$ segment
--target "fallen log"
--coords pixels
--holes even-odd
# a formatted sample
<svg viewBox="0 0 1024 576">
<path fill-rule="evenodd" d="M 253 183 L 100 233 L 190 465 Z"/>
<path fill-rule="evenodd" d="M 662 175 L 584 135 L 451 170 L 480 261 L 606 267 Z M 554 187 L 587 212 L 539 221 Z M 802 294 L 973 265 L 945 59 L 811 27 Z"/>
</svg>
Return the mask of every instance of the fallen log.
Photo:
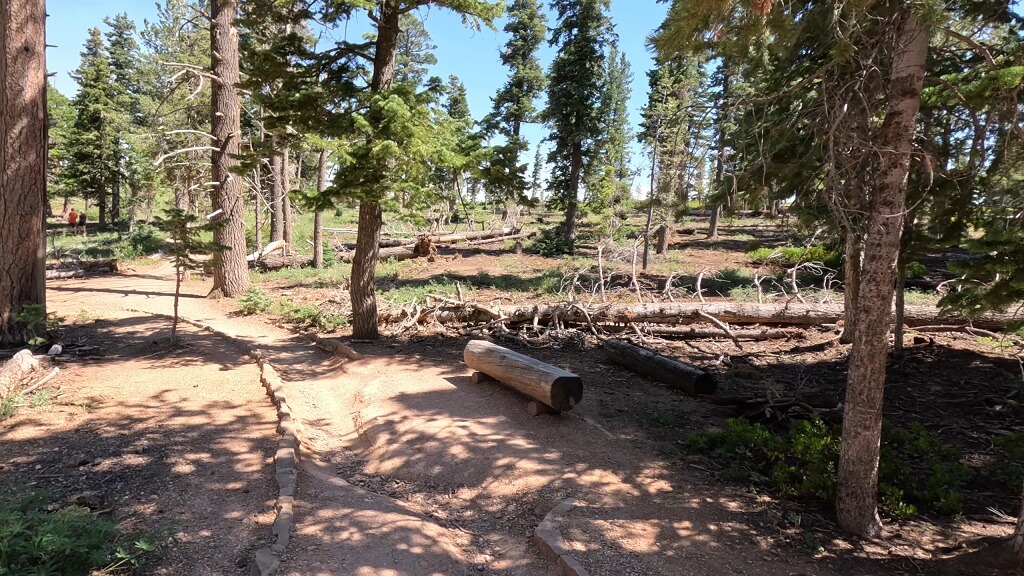
<svg viewBox="0 0 1024 576">
<path fill-rule="evenodd" d="M 115 259 L 107 259 L 103 260 L 85 260 L 62 265 L 58 263 L 47 264 L 46 276 L 46 280 L 55 279 L 80 278 L 88 276 L 115 273 L 119 271 L 119 261 Z"/>
<path fill-rule="evenodd" d="M 265 271 L 271 271 L 285 268 L 304 267 L 308 267 L 312 265 L 312 256 L 306 255 L 295 254 L 287 256 L 277 255 L 266 256 L 258 260 L 249 262 L 249 267 Z"/>
<path fill-rule="evenodd" d="M 690 395 L 714 394 L 718 388 L 715 377 L 696 366 L 660 355 L 651 351 L 620 340 L 606 340 L 603 345 L 606 356 L 610 359 L 654 380 L 659 381 Z"/>
<path fill-rule="evenodd" d="M 568 411 L 581 401 L 583 392 L 582 379 L 576 375 L 551 365 L 484 340 L 473 340 L 468 343 L 464 351 L 464 360 L 467 366 L 478 372 L 501 382 L 517 390 L 557 412 Z M 482 380 L 478 376 L 473 380 Z"/>
<path fill-rule="evenodd" d="M 515 240 L 526 239 L 536 235 L 539 233 L 537 230 L 532 231 L 486 239 L 470 241 L 465 244 L 469 246 L 473 246 L 489 244 L 507 241 L 508 240 Z"/>
<path fill-rule="evenodd" d="M 279 249 L 284 255 L 286 248 L 286 243 L 282 240 L 277 240 L 266 245 L 262 250 L 258 250 L 251 254 L 247 255 L 246 260 L 249 262 L 257 261 L 268 256 Z"/>
<path fill-rule="evenodd" d="M 510 305 L 493 307 L 493 311 L 507 318 L 511 324 L 531 322 L 536 318 L 539 324 L 546 324 L 556 316 L 561 322 L 581 325 L 646 323 L 653 324 L 692 324 L 706 322 L 709 315 L 729 324 L 751 324 L 789 326 L 811 326 L 836 323 L 843 319 L 843 304 L 768 303 L 714 302 L 679 302 L 625 305 L 619 304 L 585 309 L 577 304 L 557 305 Z M 965 319 L 930 306 L 906 306 L 905 323 L 911 327 L 947 322 L 969 322 Z M 433 316 L 439 323 L 464 322 L 486 322 L 490 319 L 465 307 L 440 307 Z M 970 320 L 972 327 L 988 330 L 1001 330 L 1011 321 L 1021 319 L 1008 312 L 994 313 L 984 314 Z M 382 314 L 381 321 L 392 321 L 404 319 L 399 315 Z"/>
<path fill-rule="evenodd" d="M 719 328 L 710 329 L 698 326 L 677 326 L 649 325 L 643 330 L 651 335 L 682 339 L 720 339 L 728 336 Z M 732 330 L 732 335 L 741 340 L 755 341 L 768 340 L 783 340 L 797 338 L 802 338 L 805 334 L 803 330 L 793 329 L 775 329 L 764 328 L 760 329 L 740 330 Z M 629 328 L 623 327 L 620 331 L 625 332 Z"/>
</svg>

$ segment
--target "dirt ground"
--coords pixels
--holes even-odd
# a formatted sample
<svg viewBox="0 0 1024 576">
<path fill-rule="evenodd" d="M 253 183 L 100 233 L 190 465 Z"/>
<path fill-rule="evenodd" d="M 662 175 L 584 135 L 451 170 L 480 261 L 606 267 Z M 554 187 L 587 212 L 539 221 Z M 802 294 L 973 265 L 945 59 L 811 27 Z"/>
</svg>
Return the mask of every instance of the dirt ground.
<svg viewBox="0 0 1024 576">
<path fill-rule="evenodd" d="M 57 504 L 84 495 L 97 501 L 97 511 L 121 525 L 130 538 L 142 538 L 164 545 L 146 568 L 147 573 L 215 575 L 236 573 L 263 539 L 273 519 L 274 487 L 269 459 L 275 446 L 276 415 L 258 383 L 258 370 L 218 338 L 183 327 L 181 347 L 168 346 L 169 326 L 165 320 L 98 306 L 87 310 L 104 317 L 71 326 L 63 336 L 71 352 L 59 358 L 60 373 L 46 388 L 50 402 L 21 407 L 17 415 L 0 425 L 0 488 L 9 495 L 45 491 Z M 69 309 L 59 296 L 51 298 L 50 304 L 59 314 L 76 315 L 81 309 Z"/>
<path fill-rule="evenodd" d="M 832 574 L 1001 574 L 1008 564 L 997 541 L 1013 529 L 992 511 L 1015 514 L 1014 495 L 983 484 L 972 485 L 964 518 L 890 523 L 886 541 L 858 542 L 840 537 L 828 510 L 818 503 L 774 499 L 746 486 L 721 482 L 711 463 L 687 453 L 684 440 L 693 432 L 717 429 L 734 411 L 683 395 L 605 361 L 594 339 L 576 336 L 539 349 L 510 338 L 499 343 L 582 375 L 586 386 L 582 404 L 560 416 L 529 417 L 523 396 L 497 384 L 473 384 L 460 355 L 468 337 L 432 326 L 373 343 L 352 344 L 365 358 L 353 361 L 329 356 L 310 346 L 307 339 L 257 317 L 240 317 L 233 301 L 205 301 L 206 283 L 188 283 L 182 312 L 264 350 L 285 381 L 290 405 L 304 428 L 307 454 L 299 476 L 294 537 L 282 560 L 285 574 L 475 574 L 555 576 L 557 572 L 531 541 L 532 531 L 551 508 L 570 496 L 580 502 L 559 524 L 568 550 L 594 575 Z M 102 314 L 105 318 L 88 338 L 127 338 L 113 345 L 122 367 L 103 357 L 88 361 L 58 384 L 106 402 L 110 413 L 54 405 L 98 425 L 131 417 L 172 432 L 162 441 L 182 444 L 218 464 L 230 482 L 210 484 L 200 456 L 168 461 L 124 490 L 129 501 L 148 502 L 148 483 L 165 483 L 165 494 L 182 493 L 180 523 L 218 522 L 226 524 L 187 546 L 176 542 L 161 568 L 171 572 L 197 560 L 233 574 L 240 556 L 266 529 L 272 504 L 265 458 L 274 441 L 272 413 L 258 385 L 246 390 L 204 384 L 225 379 L 245 383 L 251 375 L 240 354 L 200 340 L 173 359 L 148 352 L 151 330 L 133 327 L 140 315 L 110 312 L 130 308 L 165 314 L 169 309 L 170 270 L 165 266 L 110 277 L 61 282 L 53 287 L 66 315 Z M 886 416 L 901 423 L 920 421 L 981 464 L 991 455 L 990 434 L 1020 429 L 1019 365 L 991 345 L 968 336 L 928 337 L 911 344 L 903 358 L 891 362 Z M 832 330 L 819 330 L 796 340 L 744 344 L 742 351 L 726 340 L 674 342 L 649 339 L 647 345 L 715 372 L 723 395 L 811 393 L 837 401 L 842 397 L 846 351 Z M 81 452 L 70 416 L 50 419 L 33 410 L 22 413 L 3 434 L 1 483 L 60 482 L 35 476 L 62 465 L 61 451 L 35 469 L 16 460 L 42 445 Z M 473 250 L 404 270 L 391 281 L 422 283 L 443 275 L 533 277 L 551 268 L 551 259 Z M 304 286 L 286 281 L 267 284 L 272 294 L 324 306 L 348 297 L 338 286 Z M 128 424 L 109 427 L 124 436 L 123 453 L 147 433 Z M 263 493 L 237 478 L 262 466 Z M 500 289 L 473 292 L 483 303 L 507 298 Z M 183 431 L 189 421 L 211 433 L 195 441 Z M 698 274 L 707 261 L 695 251 L 686 273 Z M 693 245 L 717 254 L 723 266 L 743 255 Z M 159 518 L 175 507 L 152 504 L 144 518 Z M 200 478 L 214 488 L 201 496 L 187 482 Z M 212 395 L 188 404 L 193 384 Z M 152 378 L 154 387 L 123 385 Z M 214 423 L 200 416 L 217 405 Z"/>
</svg>

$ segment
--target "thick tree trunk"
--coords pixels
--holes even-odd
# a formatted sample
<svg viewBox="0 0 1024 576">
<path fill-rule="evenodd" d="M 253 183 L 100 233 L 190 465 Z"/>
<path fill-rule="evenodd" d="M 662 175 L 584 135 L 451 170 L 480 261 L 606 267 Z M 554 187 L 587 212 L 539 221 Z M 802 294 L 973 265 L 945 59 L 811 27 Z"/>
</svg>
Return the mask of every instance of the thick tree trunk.
<svg viewBox="0 0 1024 576">
<path fill-rule="evenodd" d="M 906 183 L 921 96 L 928 44 L 927 31 L 911 8 L 901 10 L 903 20 L 895 40 L 892 69 L 890 74 L 888 108 L 876 146 L 879 164 L 874 180 L 856 308 L 859 324 L 854 335 L 849 366 L 841 450 L 837 479 L 837 514 L 839 525 L 845 530 L 863 536 L 881 535 L 881 524 L 877 511 L 877 480 L 889 329 L 893 294 L 894 268 L 899 250 L 906 199 Z"/>
<path fill-rule="evenodd" d="M 322 210 L 316 210 L 314 216 L 314 226 L 313 237 L 314 249 L 313 266 L 318 269 L 324 268 L 323 215 Z M 319 155 L 318 164 L 317 189 L 319 193 L 323 193 L 326 189 L 327 185 L 327 150 L 321 150 Z"/>
<path fill-rule="evenodd" d="M 722 210 L 721 206 L 716 204 L 712 207 L 712 211 L 709 224 L 709 227 L 707 235 L 707 239 L 713 240 L 717 240 L 719 236 L 718 232 L 720 215 Z"/>
<path fill-rule="evenodd" d="M 1016 529 L 1012 540 L 1013 549 L 1018 559 L 1018 563 L 1021 568 L 1024 568 L 1024 491 L 1022 491 L 1022 502 Z"/>
<path fill-rule="evenodd" d="M 211 296 L 235 297 L 245 291 L 249 284 L 248 267 L 246 262 L 244 212 L 241 176 L 231 173 L 237 169 L 241 138 L 240 119 L 240 101 L 236 86 L 239 80 L 238 0 L 214 0 L 211 5 L 212 19 L 210 32 L 213 74 L 220 80 L 212 84 L 212 104 L 211 127 L 219 149 L 211 154 L 213 180 L 215 184 L 210 194 L 212 211 L 224 211 L 217 219 L 222 225 L 214 231 L 214 241 L 225 248 L 213 256 L 213 286 Z"/>
<path fill-rule="evenodd" d="M 102 191 L 98 196 L 97 200 L 98 216 L 97 222 L 98 226 L 102 228 L 104 226 L 108 223 L 108 215 L 107 211 L 108 195 L 106 191 Z"/>
<path fill-rule="evenodd" d="M 286 244 L 285 253 L 290 254 L 294 240 L 292 210 L 289 194 L 291 187 L 291 170 L 290 151 L 286 147 L 283 151 L 281 174 L 282 172 L 282 201 L 283 223 L 283 238 Z"/>
<path fill-rule="evenodd" d="M 377 306 L 374 290 L 374 278 L 378 257 L 382 212 L 379 200 L 364 199 L 360 202 L 357 232 L 357 247 L 353 258 L 350 291 L 352 310 L 353 337 L 359 339 L 375 339 L 379 338 Z M 390 2 L 385 2 L 380 7 L 377 17 L 377 37 L 375 42 L 373 72 L 370 89 L 374 93 L 390 90 L 394 79 L 397 45 L 400 32 L 399 22 L 400 14 L 396 6 Z M 379 123 L 381 119 L 370 119 Z"/>
<path fill-rule="evenodd" d="M 0 255 L 0 344 L 21 343 L 28 339 L 27 327 L 13 320 L 27 305 L 45 305 L 45 218 L 47 146 L 45 27 L 45 2 L 41 0 L 4 0 L 0 5 Z"/>
<path fill-rule="evenodd" d="M 841 342 L 845 344 L 852 344 L 858 323 L 857 315 L 855 314 L 857 298 L 860 284 L 860 274 L 863 254 L 862 245 L 862 237 L 856 230 L 845 230 L 844 269 L 843 285 L 844 289 L 844 304 L 846 312 Z"/>
<path fill-rule="evenodd" d="M 378 245 L 382 220 L 382 212 L 380 203 L 365 200 L 360 203 L 356 249 L 352 262 L 352 272 L 350 292 L 353 314 L 353 337 L 359 339 L 377 339 L 379 335 L 377 324 L 377 306 L 374 290 L 374 278 L 379 252 Z"/>
<path fill-rule="evenodd" d="M 271 157 L 270 161 L 271 167 L 270 177 L 272 182 L 271 202 L 270 242 L 284 239 L 283 183 L 282 156 L 277 147 L 278 139 L 271 135 L 268 139 L 270 145 Z"/>
</svg>

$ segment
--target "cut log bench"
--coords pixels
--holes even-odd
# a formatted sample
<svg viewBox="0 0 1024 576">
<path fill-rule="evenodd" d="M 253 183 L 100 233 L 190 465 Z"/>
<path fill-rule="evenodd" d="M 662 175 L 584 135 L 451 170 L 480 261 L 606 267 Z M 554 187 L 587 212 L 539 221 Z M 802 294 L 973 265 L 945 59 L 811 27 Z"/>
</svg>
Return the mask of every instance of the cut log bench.
<svg viewBox="0 0 1024 576">
<path fill-rule="evenodd" d="M 717 382 L 713 375 L 693 365 L 663 356 L 651 351 L 620 340 L 606 340 L 603 345 L 607 358 L 654 380 L 661 382 L 690 395 L 713 394 L 717 391 Z"/>
<path fill-rule="evenodd" d="M 524 394 L 532 399 L 527 406 L 530 415 L 555 414 L 570 410 L 582 400 L 583 389 L 582 380 L 579 376 L 535 359 L 484 340 L 473 340 L 468 343 L 464 351 L 464 360 L 467 366 L 476 371 L 472 377 L 475 384 L 490 381 L 498 381 Z"/>
</svg>

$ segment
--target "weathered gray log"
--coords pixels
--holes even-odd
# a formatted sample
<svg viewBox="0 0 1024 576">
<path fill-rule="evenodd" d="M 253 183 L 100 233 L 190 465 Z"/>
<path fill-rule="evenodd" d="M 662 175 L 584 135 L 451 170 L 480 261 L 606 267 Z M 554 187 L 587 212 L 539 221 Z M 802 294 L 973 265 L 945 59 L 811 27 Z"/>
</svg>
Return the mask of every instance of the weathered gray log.
<svg viewBox="0 0 1024 576">
<path fill-rule="evenodd" d="M 655 324 L 644 327 L 644 331 L 653 335 L 670 338 L 689 339 L 721 339 L 730 337 L 720 327 L 708 328 L 696 326 L 668 326 Z M 799 329 L 763 328 L 762 329 L 732 330 L 732 336 L 739 340 L 761 341 L 766 340 L 782 340 L 805 337 L 805 332 Z M 627 331 L 626 327 L 621 331 Z"/>
<path fill-rule="evenodd" d="M 119 261 L 115 259 L 106 259 L 102 260 L 86 260 L 75 262 L 69 262 L 62 264 L 52 263 L 47 265 L 46 276 L 46 280 L 55 279 L 78 278 L 95 275 L 114 273 L 119 272 Z"/>
<path fill-rule="evenodd" d="M 611 360 L 648 377 L 691 395 L 706 394 L 714 394 L 718 388 L 715 377 L 696 366 L 660 355 L 651 351 L 620 340 L 606 340 L 603 345 L 606 356 Z"/>
<path fill-rule="evenodd" d="M 288 256 L 276 255 L 268 255 L 258 260 L 249 262 L 249 267 L 266 271 L 287 268 L 308 267 L 312 266 L 313 260 L 311 255 L 293 254 Z"/>
<path fill-rule="evenodd" d="M 467 366 L 507 385 L 559 412 L 570 410 L 582 400 L 583 389 L 582 380 L 579 376 L 535 359 L 484 340 L 473 340 L 468 343 L 464 351 L 464 360 Z"/>
<path fill-rule="evenodd" d="M 689 324 L 707 322 L 702 312 L 730 324 L 753 324 L 791 326 L 811 326 L 835 323 L 843 319 L 843 304 L 768 303 L 716 302 L 701 303 L 691 302 L 679 303 L 657 303 L 637 305 L 610 305 L 583 310 L 579 305 L 496 306 L 493 310 L 507 318 L 510 323 L 532 322 L 536 315 L 539 324 L 547 324 L 556 314 L 561 322 L 584 325 L 590 322 L 597 324 L 619 324 L 640 323 L 663 324 Z M 967 322 L 962 316 L 942 314 L 940 309 L 929 306 L 906 306 L 905 322 L 908 326 L 933 325 L 938 323 Z M 440 307 L 433 316 L 438 322 L 488 322 L 492 319 L 464 307 Z M 970 320 L 973 327 L 999 331 L 1016 318 L 1012 313 L 986 313 Z M 403 318 L 383 314 L 380 321 L 395 321 Z"/>
</svg>

